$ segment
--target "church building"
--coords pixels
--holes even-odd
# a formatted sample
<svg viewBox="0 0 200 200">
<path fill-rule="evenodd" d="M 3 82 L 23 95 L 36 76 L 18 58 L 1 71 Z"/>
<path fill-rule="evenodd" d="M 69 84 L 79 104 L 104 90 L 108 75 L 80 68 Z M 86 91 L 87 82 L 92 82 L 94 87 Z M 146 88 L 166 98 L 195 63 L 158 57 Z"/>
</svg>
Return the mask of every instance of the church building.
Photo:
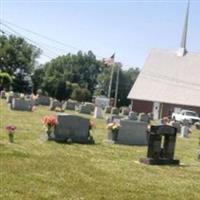
<svg viewBox="0 0 200 200">
<path fill-rule="evenodd" d="M 147 59 L 146 60 L 143 68 L 131 90 L 128 96 L 128 98 L 132 100 L 132 105 L 133 111 L 138 112 L 143 112 L 147 113 L 152 112 L 155 119 L 165 116 L 171 116 L 172 112 L 177 111 L 184 109 L 196 111 L 200 116 L 200 53 L 188 52 L 186 46 L 188 26 L 189 10 L 189 3 L 188 3 L 185 20 L 183 32 L 181 40 L 180 48 L 176 50 L 152 49 Z"/>
</svg>

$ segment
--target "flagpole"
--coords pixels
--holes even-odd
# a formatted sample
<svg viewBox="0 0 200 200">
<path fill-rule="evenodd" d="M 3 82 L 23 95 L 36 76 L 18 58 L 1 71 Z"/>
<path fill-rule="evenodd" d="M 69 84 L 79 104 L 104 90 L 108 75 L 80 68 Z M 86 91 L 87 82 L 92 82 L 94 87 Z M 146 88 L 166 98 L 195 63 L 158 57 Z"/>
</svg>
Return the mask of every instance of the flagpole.
<svg viewBox="0 0 200 200">
<path fill-rule="evenodd" d="M 110 100 L 111 96 L 111 92 L 112 84 L 114 69 L 114 64 L 112 64 L 111 67 L 111 74 L 109 86 L 108 93 L 108 97 Z"/>
<path fill-rule="evenodd" d="M 116 82 L 115 93 L 115 97 L 114 106 L 117 107 L 118 91 L 119 81 L 119 75 L 120 67 L 118 64 L 117 69 L 117 75 Z"/>
</svg>

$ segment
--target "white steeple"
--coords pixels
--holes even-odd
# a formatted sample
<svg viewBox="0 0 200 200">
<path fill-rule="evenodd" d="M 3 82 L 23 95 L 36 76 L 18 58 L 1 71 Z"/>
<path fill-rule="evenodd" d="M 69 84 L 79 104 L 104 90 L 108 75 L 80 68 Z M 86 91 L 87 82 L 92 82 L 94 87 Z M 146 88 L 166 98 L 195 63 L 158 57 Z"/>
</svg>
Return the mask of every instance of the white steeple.
<svg viewBox="0 0 200 200">
<path fill-rule="evenodd" d="M 177 52 L 177 55 L 182 57 L 183 56 L 187 53 L 186 45 L 187 41 L 188 24 L 189 16 L 190 0 L 188 0 L 188 3 L 186 12 L 185 21 L 183 29 L 182 37 L 181 40 L 180 47 Z"/>
</svg>

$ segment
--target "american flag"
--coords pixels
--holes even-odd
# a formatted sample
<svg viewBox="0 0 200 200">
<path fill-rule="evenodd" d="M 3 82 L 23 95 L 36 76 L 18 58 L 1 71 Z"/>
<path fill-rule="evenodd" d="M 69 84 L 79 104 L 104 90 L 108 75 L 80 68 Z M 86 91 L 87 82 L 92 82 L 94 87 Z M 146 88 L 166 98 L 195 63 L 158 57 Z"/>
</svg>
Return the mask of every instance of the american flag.
<svg viewBox="0 0 200 200">
<path fill-rule="evenodd" d="M 107 66 L 112 66 L 114 63 L 115 53 L 109 58 L 104 58 L 103 60 L 104 64 L 109 65 Z"/>
</svg>

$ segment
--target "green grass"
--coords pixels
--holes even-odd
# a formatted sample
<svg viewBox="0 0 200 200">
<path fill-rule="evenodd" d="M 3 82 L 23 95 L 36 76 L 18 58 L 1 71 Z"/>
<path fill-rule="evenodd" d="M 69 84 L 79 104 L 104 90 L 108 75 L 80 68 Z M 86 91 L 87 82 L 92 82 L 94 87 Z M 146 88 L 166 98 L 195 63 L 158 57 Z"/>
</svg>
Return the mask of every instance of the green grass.
<svg viewBox="0 0 200 200">
<path fill-rule="evenodd" d="M 114 145 L 102 143 L 106 132 L 105 125 L 105 120 L 96 120 L 97 127 L 92 133 L 97 144 L 93 145 L 72 144 L 71 145 L 48 142 L 43 139 L 42 135 L 44 131 L 41 122 L 41 117 L 52 112 L 48 111 L 48 107 L 38 107 L 36 111 L 32 113 L 28 112 L 10 111 L 4 100 L 1 100 L 0 115 L 1 119 L 0 130 L 0 199 L 4 200 L 61 200 L 65 199 L 78 200 L 108 200 L 123 200 L 138 199 L 147 200 L 151 199 L 156 200 L 162 199 L 167 200 L 177 199 L 178 200 L 190 200 L 200 199 L 200 162 L 196 161 L 198 148 L 198 138 L 199 132 L 194 130 L 189 139 L 183 139 L 178 136 L 175 154 L 177 158 L 181 160 L 182 166 L 152 166 L 141 164 L 137 161 L 141 158 L 146 156 L 146 147 L 136 146 Z M 5 128 L 9 124 L 15 124 L 17 127 L 16 135 L 14 144 L 9 144 Z"/>
</svg>

